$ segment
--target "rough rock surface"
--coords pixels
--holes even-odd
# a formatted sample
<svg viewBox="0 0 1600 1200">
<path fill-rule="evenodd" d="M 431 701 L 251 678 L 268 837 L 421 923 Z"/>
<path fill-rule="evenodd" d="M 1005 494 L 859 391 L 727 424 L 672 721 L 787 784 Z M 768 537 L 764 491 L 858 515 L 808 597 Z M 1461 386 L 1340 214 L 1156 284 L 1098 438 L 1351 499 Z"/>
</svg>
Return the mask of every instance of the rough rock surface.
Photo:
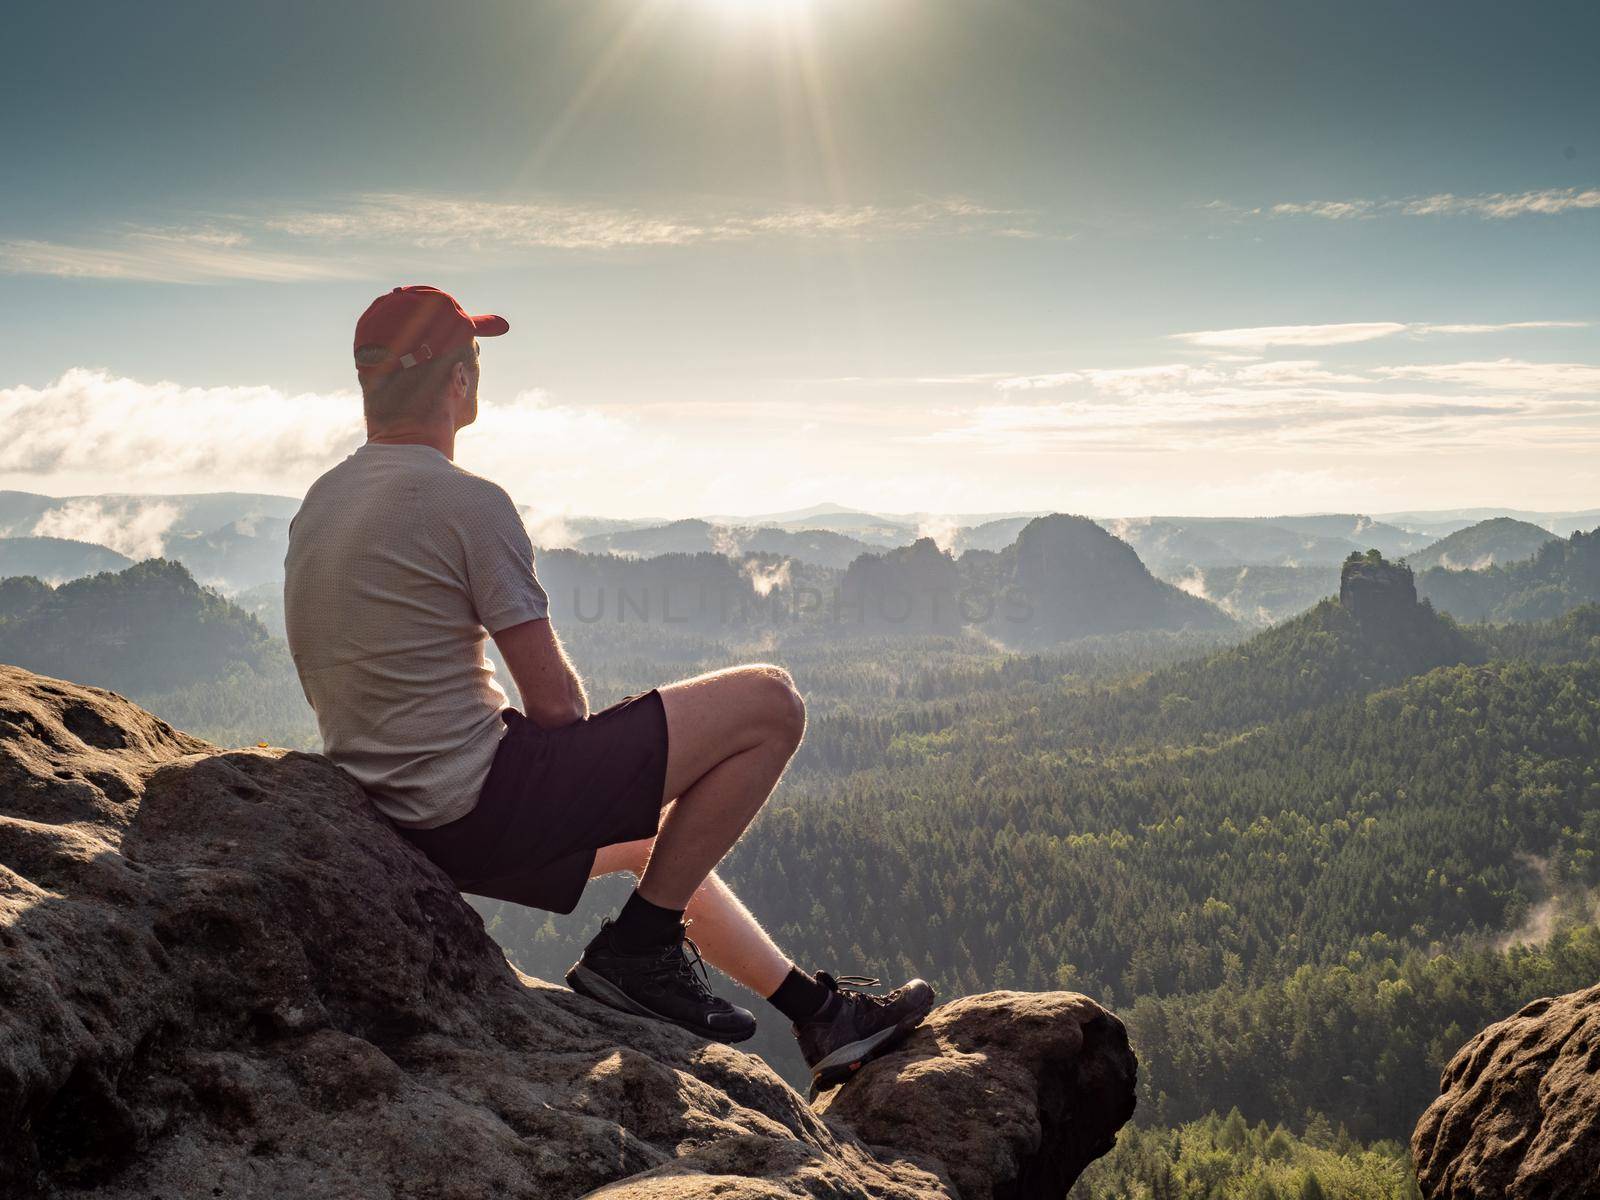
<svg viewBox="0 0 1600 1200">
<path fill-rule="evenodd" d="M 1456 1054 L 1443 1072 L 1440 1095 L 1425 1112 L 1412 1137 L 1412 1150 L 1422 1191 L 1429 1200 L 1593 1200 L 1600 1195 L 1600 985 L 1561 997 L 1541 999 L 1481 1032 Z"/>
<path fill-rule="evenodd" d="M 1339 597 L 1341 605 L 1350 610 L 1363 624 L 1384 625 L 1406 625 L 1414 619 L 1418 600 L 1413 572 L 1408 565 L 1353 554 L 1342 566 Z"/>
<path fill-rule="evenodd" d="M 864 1070 L 820 1113 L 756 1058 L 656 1023 L 631 1018 L 515 972 L 444 877 L 385 826 L 353 783 L 318 756 L 263 750 L 217 752 L 113 695 L 0 666 L 0 1195 L 24 1197 L 544 1197 L 883 1198 L 1058 1197 L 1132 1109 L 1134 1063 L 1118 1020 L 1081 995 L 997 993 L 946 1004 L 903 1051 Z"/>
<path fill-rule="evenodd" d="M 850 1125 L 864 1139 L 943 1160 L 963 1200 L 977 1200 L 1013 1196 L 1063 1196 L 1087 1164 L 1111 1149 L 1116 1133 L 1134 1111 L 1135 1066 L 1123 1024 L 1085 995 L 995 992 L 961 999 L 939 1007 L 898 1050 L 864 1066 L 848 1087 L 823 1095 L 817 1108 Z M 1087 1095 L 1112 1099 L 1106 1108 L 1086 1107 L 1080 1100 Z M 979 1078 L 987 1090 L 977 1099 L 969 1091 Z"/>
</svg>

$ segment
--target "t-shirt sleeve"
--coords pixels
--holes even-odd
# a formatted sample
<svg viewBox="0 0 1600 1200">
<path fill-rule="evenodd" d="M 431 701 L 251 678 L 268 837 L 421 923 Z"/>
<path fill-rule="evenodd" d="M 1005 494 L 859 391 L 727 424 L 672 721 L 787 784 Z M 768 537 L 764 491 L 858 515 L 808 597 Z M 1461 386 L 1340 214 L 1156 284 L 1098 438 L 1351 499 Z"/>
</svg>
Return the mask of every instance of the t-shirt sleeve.
<svg viewBox="0 0 1600 1200">
<path fill-rule="evenodd" d="M 535 576 L 533 548 L 524 524 L 508 494 L 494 486 L 463 522 L 462 538 L 469 591 L 479 621 L 491 635 L 518 624 L 548 617 L 548 594 Z"/>
</svg>

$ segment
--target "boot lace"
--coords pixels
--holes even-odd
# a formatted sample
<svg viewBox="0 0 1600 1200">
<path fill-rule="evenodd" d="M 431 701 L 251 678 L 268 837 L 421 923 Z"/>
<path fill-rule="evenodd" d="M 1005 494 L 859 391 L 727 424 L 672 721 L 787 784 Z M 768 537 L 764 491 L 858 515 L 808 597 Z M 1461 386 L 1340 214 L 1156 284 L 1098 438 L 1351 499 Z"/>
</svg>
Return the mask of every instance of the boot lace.
<svg viewBox="0 0 1600 1200">
<path fill-rule="evenodd" d="M 844 975 L 834 976 L 830 974 L 827 978 L 832 981 L 834 990 L 858 1000 L 878 1006 L 885 1006 L 894 1002 L 902 990 L 898 988 L 886 995 L 877 995 L 870 993 L 866 989 L 880 986 L 881 981 L 877 978 L 858 975 Z"/>
<path fill-rule="evenodd" d="M 664 972 L 682 980 L 696 993 L 714 999 L 705 961 L 696 942 L 685 933 L 682 941 L 664 954 Z M 684 921 L 685 931 L 693 919 Z"/>
</svg>

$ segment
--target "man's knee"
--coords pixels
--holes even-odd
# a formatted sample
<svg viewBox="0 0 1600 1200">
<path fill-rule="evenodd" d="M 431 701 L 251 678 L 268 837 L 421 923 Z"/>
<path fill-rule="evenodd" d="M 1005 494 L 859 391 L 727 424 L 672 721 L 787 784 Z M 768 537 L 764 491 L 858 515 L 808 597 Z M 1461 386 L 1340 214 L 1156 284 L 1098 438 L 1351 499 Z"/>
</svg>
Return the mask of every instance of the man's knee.
<svg viewBox="0 0 1600 1200">
<path fill-rule="evenodd" d="M 756 694 L 756 706 L 774 739 L 787 745 L 791 750 L 799 744 L 803 736 L 806 716 L 805 703 L 789 672 L 780 666 L 762 663 L 743 668 L 751 675 Z"/>
</svg>

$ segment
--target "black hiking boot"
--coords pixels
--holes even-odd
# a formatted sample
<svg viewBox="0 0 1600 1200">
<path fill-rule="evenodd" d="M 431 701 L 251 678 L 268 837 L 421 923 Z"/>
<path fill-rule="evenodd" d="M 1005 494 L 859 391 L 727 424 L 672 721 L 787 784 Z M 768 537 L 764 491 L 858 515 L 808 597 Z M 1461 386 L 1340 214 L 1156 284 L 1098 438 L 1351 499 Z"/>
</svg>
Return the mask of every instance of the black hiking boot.
<svg viewBox="0 0 1600 1200">
<path fill-rule="evenodd" d="M 712 1040 L 728 1043 L 745 1041 L 755 1033 L 756 1021 L 752 1013 L 712 994 L 697 945 L 685 934 L 679 942 L 638 953 L 622 953 L 612 945 L 610 920 L 606 920 L 564 979 L 575 992 L 622 1011 L 671 1023 Z"/>
<path fill-rule="evenodd" d="M 813 1076 L 807 1100 L 815 1100 L 818 1094 L 843 1082 L 865 1063 L 884 1054 L 900 1043 L 934 1006 L 935 990 L 922 979 L 913 979 L 884 996 L 872 995 L 862 989 L 880 984 L 874 977 L 834 976 L 819 970 L 814 977 L 834 994 L 815 1018 L 794 1024 L 794 1033 Z"/>
</svg>

